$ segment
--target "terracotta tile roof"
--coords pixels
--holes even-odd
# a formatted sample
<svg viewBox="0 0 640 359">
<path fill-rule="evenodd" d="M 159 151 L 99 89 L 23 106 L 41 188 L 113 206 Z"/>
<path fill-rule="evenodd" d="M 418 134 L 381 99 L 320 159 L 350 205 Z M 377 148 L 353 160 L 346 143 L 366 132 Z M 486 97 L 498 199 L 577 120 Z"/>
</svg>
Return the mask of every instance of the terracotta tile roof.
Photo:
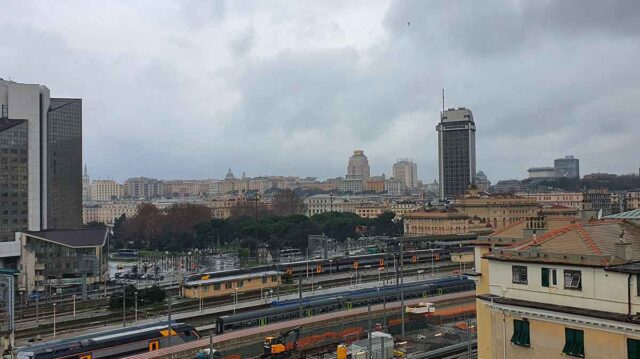
<svg viewBox="0 0 640 359">
<path fill-rule="evenodd" d="M 620 235 L 624 232 L 624 240 L 631 243 L 632 253 L 631 261 L 640 261 L 640 225 L 632 222 L 607 220 L 605 221 L 590 222 L 586 224 L 569 224 L 546 233 L 534 239 L 528 239 L 514 244 L 501 251 L 497 251 L 487 256 L 491 258 L 536 261 L 542 262 L 549 261 L 580 264 L 595 263 L 600 265 L 619 264 L 625 262 L 620 258 L 616 258 L 616 243 L 620 241 Z"/>
<path fill-rule="evenodd" d="M 516 222 L 503 228 L 497 230 L 492 233 L 489 237 L 500 237 L 505 238 L 503 237 L 514 238 L 523 238 L 523 231 L 526 227 L 526 218 Z"/>
</svg>

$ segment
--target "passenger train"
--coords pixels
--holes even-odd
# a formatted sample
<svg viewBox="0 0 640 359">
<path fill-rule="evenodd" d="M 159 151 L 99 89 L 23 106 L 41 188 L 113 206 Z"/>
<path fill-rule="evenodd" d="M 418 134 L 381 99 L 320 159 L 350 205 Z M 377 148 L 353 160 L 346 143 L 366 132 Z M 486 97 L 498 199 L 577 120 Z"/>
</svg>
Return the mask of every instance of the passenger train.
<svg viewBox="0 0 640 359">
<path fill-rule="evenodd" d="M 24 347 L 19 349 L 17 353 L 17 359 L 51 359 L 55 358 L 78 359 L 119 358 L 131 355 L 153 351 L 173 345 L 199 340 L 199 335 L 192 326 L 183 323 L 171 322 L 171 335 L 169 335 L 168 322 L 157 322 L 148 324 L 94 333 L 68 339 L 56 340 Z"/>
<path fill-rule="evenodd" d="M 352 291 L 347 293 L 338 293 L 332 296 L 323 295 L 318 297 L 309 297 L 301 303 L 302 316 L 312 316 L 325 313 L 351 309 L 357 307 L 386 302 L 392 302 L 400 300 L 401 292 L 394 286 L 387 286 L 377 288 Z M 300 314 L 300 302 L 293 300 L 291 301 L 277 302 L 270 308 L 219 317 L 216 322 L 216 333 L 221 334 L 229 330 L 266 325 L 276 322 L 298 318 Z M 458 276 L 423 282 L 419 285 L 410 285 L 404 286 L 404 300 L 457 292 L 470 291 L 475 289 L 474 281 L 465 276 Z"/>
</svg>

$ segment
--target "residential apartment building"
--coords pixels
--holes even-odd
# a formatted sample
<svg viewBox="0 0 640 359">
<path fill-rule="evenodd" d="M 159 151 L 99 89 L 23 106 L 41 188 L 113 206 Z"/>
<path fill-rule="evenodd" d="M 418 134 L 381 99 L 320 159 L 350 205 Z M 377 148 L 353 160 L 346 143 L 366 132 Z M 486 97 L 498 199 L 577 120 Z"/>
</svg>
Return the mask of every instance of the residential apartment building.
<svg viewBox="0 0 640 359">
<path fill-rule="evenodd" d="M 36 84 L 23 84 L 0 79 L 0 241 L 14 241 L 16 231 L 35 231 L 58 228 L 76 228 L 82 226 L 82 99 L 51 98 L 49 88 Z"/>
<path fill-rule="evenodd" d="M 636 209 L 640 209 L 640 191 L 636 190 L 637 191 L 631 191 L 626 193 L 624 197 L 624 202 L 625 210 L 627 211 Z"/>
<path fill-rule="evenodd" d="M 584 194 L 580 192 L 552 192 L 548 193 L 516 193 L 520 197 L 533 199 L 536 201 L 543 207 L 556 206 L 561 206 L 573 208 L 580 210 L 583 209 L 584 201 Z"/>
<path fill-rule="evenodd" d="M 392 178 L 388 178 L 385 182 L 385 188 L 388 194 L 392 196 L 397 196 L 402 195 L 405 191 L 405 186 L 403 182 L 399 179 L 391 177 Z"/>
<path fill-rule="evenodd" d="M 480 193 L 475 189 L 471 189 L 463 196 L 456 199 L 453 207 L 471 218 L 476 218 L 491 225 L 495 229 L 503 228 L 526 218 L 535 217 L 538 215 L 539 205 L 535 199 L 522 197 L 511 194 L 492 194 Z"/>
<path fill-rule="evenodd" d="M 475 269 L 479 270 L 477 292 L 478 358 L 548 358 L 575 357 L 598 358 L 637 358 L 640 354 L 640 320 L 636 315 L 640 310 L 640 227 L 637 223 L 620 220 L 603 220 L 583 224 L 569 222 L 555 228 L 525 228 L 525 233 L 512 238 L 505 232 L 515 232 L 513 227 L 492 235 L 476 246 Z M 504 241 L 497 241 L 498 236 L 505 237 Z"/>
<path fill-rule="evenodd" d="M 364 183 L 362 179 L 358 178 L 351 178 L 349 179 L 343 179 L 338 182 L 338 191 L 341 192 L 359 193 L 363 191 L 363 185 Z"/>
<path fill-rule="evenodd" d="M 376 218 L 385 212 L 391 212 L 390 206 L 388 204 L 380 203 L 381 204 L 373 203 L 364 203 L 355 206 L 355 213 L 359 216 L 363 218 Z"/>
<path fill-rule="evenodd" d="M 468 109 L 462 108 L 455 109 L 451 108 L 442 112 L 440 121 L 436 128 L 438 135 L 439 174 L 440 192 L 440 199 L 452 199 L 465 193 L 469 186 L 475 181 L 476 167 L 476 162 L 475 139 L 476 128 L 472 112 Z"/>
<path fill-rule="evenodd" d="M 113 202 L 101 203 L 85 204 L 83 207 L 83 223 L 85 224 L 93 222 L 103 223 L 107 225 L 112 225 L 116 219 L 120 217 L 124 214 L 128 219 L 136 215 L 139 206 L 142 202 L 132 201 L 128 201 L 126 202 Z"/>
<path fill-rule="evenodd" d="M 403 214 L 404 224 L 404 232 L 405 236 L 449 235 L 460 234 L 469 234 L 469 217 L 466 215 L 454 209 L 431 209 L 410 212 Z"/>
<path fill-rule="evenodd" d="M 374 205 L 383 203 L 382 199 L 378 196 L 337 196 L 325 194 L 320 194 L 305 198 L 304 201 L 306 208 L 306 212 L 307 216 L 333 211 L 336 212 L 347 212 L 356 213 L 356 208 L 361 207 L 364 205 Z"/>
<path fill-rule="evenodd" d="M 203 195 L 209 192 L 210 183 L 209 181 L 195 180 L 171 180 L 167 181 L 164 181 L 163 189 L 164 191 L 164 197 L 194 197 L 198 196 Z"/>
<path fill-rule="evenodd" d="M 114 180 L 94 180 L 90 186 L 90 195 L 91 201 L 98 202 L 112 201 L 121 199 L 124 195 L 124 190 L 122 185 L 118 183 Z"/>
<path fill-rule="evenodd" d="M 366 180 L 365 183 L 365 189 L 368 191 L 372 191 L 378 193 L 384 192 L 385 190 L 385 180 L 384 176 L 373 176 Z"/>
<path fill-rule="evenodd" d="M 611 194 L 607 188 L 600 188 L 596 189 L 588 189 L 584 194 L 584 200 L 583 209 L 587 210 L 598 211 L 602 210 L 602 215 L 604 216 L 612 214 L 612 203 Z"/>
<path fill-rule="evenodd" d="M 414 189 L 418 186 L 417 173 L 417 164 L 413 160 L 409 159 L 399 159 L 393 166 L 392 171 L 393 177 L 398 179 L 403 182 L 404 186 L 409 189 Z"/>
<path fill-rule="evenodd" d="M 144 177 L 128 178 L 124 183 L 124 196 L 133 199 L 150 199 L 159 198 L 164 195 L 164 183 L 160 180 Z"/>
</svg>

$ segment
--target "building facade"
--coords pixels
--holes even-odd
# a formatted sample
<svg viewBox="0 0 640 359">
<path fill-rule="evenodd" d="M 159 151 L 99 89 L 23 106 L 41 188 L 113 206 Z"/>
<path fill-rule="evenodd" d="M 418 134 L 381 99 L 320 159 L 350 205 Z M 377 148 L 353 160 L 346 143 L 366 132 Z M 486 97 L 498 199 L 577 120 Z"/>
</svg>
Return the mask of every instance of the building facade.
<svg viewBox="0 0 640 359">
<path fill-rule="evenodd" d="M 478 189 L 478 191 L 483 192 L 489 192 L 491 184 L 491 183 L 486 175 L 483 171 L 479 171 L 476 175 L 476 179 L 475 183 Z"/>
<path fill-rule="evenodd" d="M 24 84 L 0 79 L 0 168 L 0 205 L 0 240 L 11 240 L 16 230 L 37 231 L 50 228 L 70 228 L 82 226 L 82 103 L 80 99 L 64 99 L 50 98 L 50 93 L 47 87 L 36 84 Z"/>
<path fill-rule="evenodd" d="M 612 214 L 612 201 L 611 194 L 607 188 L 600 188 L 596 189 L 588 189 L 584 194 L 584 200 L 583 209 L 587 210 L 596 211 L 602 211 L 602 215 L 604 216 Z"/>
<path fill-rule="evenodd" d="M 466 195 L 457 198 L 454 204 L 454 208 L 467 215 L 468 217 L 478 219 L 485 223 L 490 224 L 492 228 L 497 229 L 505 227 L 527 218 L 537 217 L 539 210 L 539 204 L 535 199 L 525 198 L 510 194 L 485 194 L 470 190 Z"/>
<path fill-rule="evenodd" d="M 124 195 L 124 190 L 122 185 L 118 183 L 114 180 L 94 180 L 91 185 L 91 200 L 95 202 L 99 202 L 112 201 L 121 199 Z"/>
<path fill-rule="evenodd" d="M 386 180 L 385 181 L 385 189 L 389 195 L 393 196 L 397 196 L 402 195 L 405 191 L 405 186 L 403 181 L 399 179 L 391 177 Z"/>
<path fill-rule="evenodd" d="M 82 100 L 73 98 L 50 98 L 50 105 L 47 115 L 47 126 L 46 159 L 47 164 L 46 175 L 48 179 L 46 183 L 47 223 L 46 228 L 51 229 L 81 228 L 82 224 L 82 119 Z"/>
<path fill-rule="evenodd" d="M 26 120 L 10 120 L 6 117 L 0 117 L 0 242 L 13 241 L 17 231 L 23 231 L 27 229 L 29 217 L 28 188 L 28 125 Z"/>
<path fill-rule="evenodd" d="M 366 182 L 370 177 L 370 168 L 367 156 L 365 155 L 363 150 L 354 150 L 353 154 L 350 158 L 348 163 L 347 170 L 346 179 L 359 179 Z"/>
<path fill-rule="evenodd" d="M 516 193 L 520 197 L 533 199 L 539 203 L 542 207 L 561 206 L 573 208 L 579 210 L 583 209 L 584 201 L 584 194 L 580 192 L 552 192 L 548 193 Z"/>
<path fill-rule="evenodd" d="M 404 236 L 450 235 L 461 234 L 468 234 L 469 230 L 469 217 L 466 215 L 454 209 L 433 209 L 429 210 L 425 210 L 409 212 L 403 215 L 404 223 Z"/>
<path fill-rule="evenodd" d="M 573 178 L 578 179 L 580 178 L 579 164 L 579 160 L 573 156 L 566 156 L 563 158 L 559 158 L 554 160 L 555 177 Z"/>
<path fill-rule="evenodd" d="M 495 192 L 498 193 L 506 193 L 504 194 L 521 192 L 522 190 L 522 184 L 519 180 L 515 179 L 510 179 L 508 180 L 501 180 L 496 183 L 495 188 Z"/>
<path fill-rule="evenodd" d="M 86 164 L 85 164 L 83 173 L 82 178 L 82 200 L 83 204 L 88 202 L 91 201 L 91 181 Z"/>
<path fill-rule="evenodd" d="M 556 177 L 556 172 L 554 167 L 532 167 L 527 170 L 528 174 L 528 178 L 533 179 L 537 179 L 541 180 L 548 179 L 552 179 Z"/>
<path fill-rule="evenodd" d="M 407 159 L 400 159 L 393 165 L 392 172 L 394 177 L 402 181 L 405 187 L 409 189 L 414 189 L 418 186 L 417 171 L 417 164 L 413 160 Z"/>
<path fill-rule="evenodd" d="M 598 221 L 586 224 L 570 223 L 539 236 L 533 234 L 526 239 L 507 246 L 484 247 L 481 251 L 476 250 L 476 268 L 480 268 L 477 292 L 478 358 L 550 358 L 559 357 L 614 358 L 637 358 L 640 354 L 640 321 L 635 314 L 640 311 L 640 269 L 639 265 L 640 227 L 636 224 L 623 221 Z"/>
<path fill-rule="evenodd" d="M 440 199 L 452 199 L 465 193 L 470 184 L 474 183 L 476 171 L 476 159 L 475 138 L 476 128 L 472 112 L 464 108 L 448 109 L 442 113 L 440 122 L 436 127 L 438 135 L 439 172 L 440 194 Z"/>
<path fill-rule="evenodd" d="M 128 219 L 136 215 L 139 206 L 141 202 L 131 201 L 127 201 L 125 202 L 112 202 L 88 204 L 83 206 L 83 220 L 84 224 L 91 223 L 103 223 L 107 225 L 112 225 L 116 219 L 120 217 L 124 214 Z"/>
<path fill-rule="evenodd" d="M 133 199 L 153 199 L 162 197 L 164 193 L 164 183 L 161 181 L 156 179 L 143 177 L 128 178 L 124 183 L 124 196 Z"/>
<path fill-rule="evenodd" d="M 362 179 L 356 178 L 350 178 L 346 179 L 343 179 L 338 182 L 338 190 L 339 192 L 343 192 L 358 193 L 363 192 L 363 186 L 364 182 Z"/>
</svg>

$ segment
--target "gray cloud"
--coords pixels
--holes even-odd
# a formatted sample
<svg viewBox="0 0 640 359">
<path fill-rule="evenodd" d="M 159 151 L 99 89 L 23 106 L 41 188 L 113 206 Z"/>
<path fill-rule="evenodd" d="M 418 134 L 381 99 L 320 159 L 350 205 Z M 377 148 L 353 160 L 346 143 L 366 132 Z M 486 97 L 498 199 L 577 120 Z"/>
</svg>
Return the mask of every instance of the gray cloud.
<svg viewBox="0 0 640 359">
<path fill-rule="evenodd" d="M 432 1 L 402 1 L 317 3 L 232 1 L 99 4 L 83 2 L 57 4 L 52 10 L 26 2 L 9 4 L 0 23 L 0 49 L 0 77 L 46 84 L 55 96 L 78 96 L 84 99 L 85 157 L 94 176 L 123 178 L 140 175 L 168 178 L 221 178 L 229 166 L 237 173 L 313 175 L 323 177 L 343 175 L 350 151 L 360 147 L 369 155 L 373 173 L 389 173 L 395 158 L 412 157 L 418 162 L 420 178 L 431 181 L 436 175 L 436 124 L 440 107 L 440 88 L 446 88 L 448 106 L 465 106 L 473 110 L 478 128 L 478 166 L 493 179 L 523 177 L 528 166 L 552 164 L 553 158 L 571 153 L 582 159 L 583 173 L 594 171 L 624 172 L 637 171 L 636 143 L 640 130 L 634 123 L 639 114 L 640 74 L 637 69 L 640 3 L 627 1 Z"/>
</svg>

